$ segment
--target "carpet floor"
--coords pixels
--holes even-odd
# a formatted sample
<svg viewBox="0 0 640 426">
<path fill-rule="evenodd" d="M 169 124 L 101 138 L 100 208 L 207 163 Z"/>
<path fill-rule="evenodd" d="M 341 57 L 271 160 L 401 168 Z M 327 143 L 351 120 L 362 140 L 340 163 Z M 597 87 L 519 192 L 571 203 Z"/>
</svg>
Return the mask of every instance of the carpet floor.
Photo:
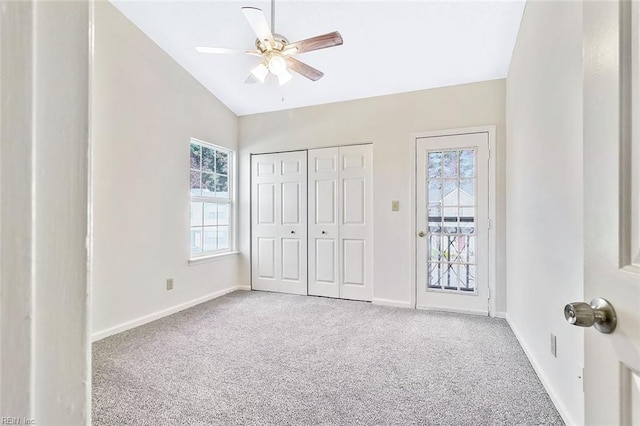
<svg viewBox="0 0 640 426">
<path fill-rule="evenodd" d="M 93 347 L 93 425 L 100 425 L 411 425 L 523 425 L 564 424 L 506 322 L 493 318 L 377 306 L 362 302 L 258 292 L 240 292 L 233 293 L 95 343 Z"/>
</svg>

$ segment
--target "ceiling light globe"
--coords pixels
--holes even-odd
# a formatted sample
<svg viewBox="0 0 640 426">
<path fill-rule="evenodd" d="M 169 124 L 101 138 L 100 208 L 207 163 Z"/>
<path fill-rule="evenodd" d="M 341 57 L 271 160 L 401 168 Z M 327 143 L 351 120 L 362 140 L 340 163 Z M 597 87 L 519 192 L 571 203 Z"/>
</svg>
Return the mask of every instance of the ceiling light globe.
<svg viewBox="0 0 640 426">
<path fill-rule="evenodd" d="M 269 71 L 275 75 L 279 75 L 287 71 L 286 61 L 283 57 L 278 55 L 274 55 L 269 59 L 268 64 Z"/>
</svg>

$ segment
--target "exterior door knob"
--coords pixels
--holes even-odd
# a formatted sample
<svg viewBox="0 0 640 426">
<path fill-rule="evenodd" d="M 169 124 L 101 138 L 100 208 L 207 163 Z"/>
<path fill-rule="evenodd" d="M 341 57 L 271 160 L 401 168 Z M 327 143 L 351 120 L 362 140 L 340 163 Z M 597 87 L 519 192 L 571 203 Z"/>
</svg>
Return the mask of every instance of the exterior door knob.
<svg viewBox="0 0 640 426">
<path fill-rule="evenodd" d="M 427 234 L 423 231 L 420 231 L 418 234 L 419 237 L 424 238 L 426 235 Z"/>
<path fill-rule="evenodd" d="M 564 314 L 565 318 L 570 324 L 583 327 L 589 327 L 594 326 L 599 332 L 607 334 L 612 333 L 615 329 L 617 325 L 617 318 L 615 310 L 607 300 L 600 298 L 595 298 L 588 304 L 584 302 L 576 302 L 567 304 L 564 309 Z"/>
</svg>

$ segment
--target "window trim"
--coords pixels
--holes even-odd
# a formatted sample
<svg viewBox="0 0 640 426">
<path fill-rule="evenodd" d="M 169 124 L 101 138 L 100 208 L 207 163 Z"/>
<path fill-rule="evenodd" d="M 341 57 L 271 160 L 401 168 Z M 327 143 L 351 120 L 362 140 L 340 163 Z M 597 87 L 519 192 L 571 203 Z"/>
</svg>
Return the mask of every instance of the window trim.
<svg viewBox="0 0 640 426">
<path fill-rule="evenodd" d="M 227 165 L 228 169 L 227 176 L 229 198 L 210 197 L 194 195 L 191 193 L 190 180 L 187 189 L 189 193 L 189 212 L 191 212 L 191 202 L 206 202 L 222 204 L 227 204 L 229 207 L 229 234 L 228 238 L 229 242 L 229 248 L 220 250 L 208 251 L 200 253 L 191 253 L 191 238 L 190 234 L 192 227 L 190 221 L 187 227 L 189 234 L 188 261 L 189 265 L 197 264 L 218 258 L 229 256 L 237 253 L 236 248 L 236 225 L 237 221 L 235 204 L 237 197 L 236 189 L 237 167 L 236 152 L 232 149 L 191 137 L 189 140 L 189 150 L 193 143 L 218 151 L 224 152 L 229 156 Z M 189 176 L 191 172 L 190 155 L 188 168 Z"/>
</svg>

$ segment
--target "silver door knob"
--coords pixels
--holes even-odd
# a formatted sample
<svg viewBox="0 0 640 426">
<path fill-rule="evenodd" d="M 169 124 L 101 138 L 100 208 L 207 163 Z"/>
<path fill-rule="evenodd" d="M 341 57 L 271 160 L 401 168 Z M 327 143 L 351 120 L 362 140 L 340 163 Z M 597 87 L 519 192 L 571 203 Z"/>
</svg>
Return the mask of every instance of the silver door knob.
<svg viewBox="0 0 640 426">
<path fill-rule="evenodd" d="M 418 234 L 418 236 L 422 238 L 426 236 L 426 233 L 424 231 L 420 231 Z"/>
<path fill-rule="evenodd" d="M 564 309 L 564 314 L 565 318 L 570 324 L 583 327 L 587 327 L 594 326 L 599 332 L 607 334 L 613 332 L 617 325 L 617 317 L 614 309 L 610 303 L 606 300 L 601 298 L 595 298 L 588 304 L 584 302 L 576 302 L 567 304 Z"/>
</svg>

